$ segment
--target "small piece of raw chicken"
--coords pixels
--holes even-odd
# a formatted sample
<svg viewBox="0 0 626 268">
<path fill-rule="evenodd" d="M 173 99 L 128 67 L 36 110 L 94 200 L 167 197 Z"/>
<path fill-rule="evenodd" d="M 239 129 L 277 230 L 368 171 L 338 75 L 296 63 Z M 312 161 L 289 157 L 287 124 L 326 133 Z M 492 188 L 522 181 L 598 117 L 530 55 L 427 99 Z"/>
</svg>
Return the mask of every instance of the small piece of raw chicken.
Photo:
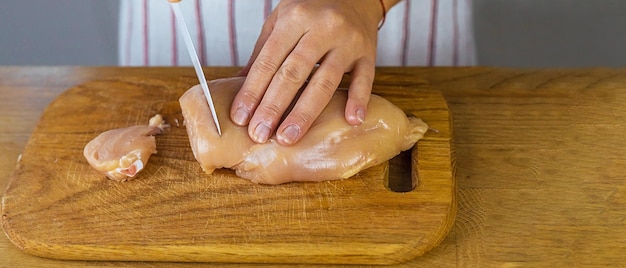
<svg viewBox="0 0 626 268">
<path fill-rule="evenodd" d="M 344 114 L 347 92 L 343 90 L 337 90 L 330 102 L 313 124 L 305 136 L 293 146 L 283 146 L 277 143 L 275 134 L 267 143 L 257 144 L 249 138 L 247 128 L 233 124 L 229 117 L 229 107 L 244 81 L 244 76 L 214 80 L 209 82 L 211 92 L 221 124 L 222 136 L 219 136 L 201 88 L 197 86 L 192 87 L 179 99 L 193 153 L 206 173 L 211 174 L 216 168 L 233 168 L 238 176 L 256 183 L 269 184 L 278 184 L 295 181 L 323 181 L 349 178 L 360 171 L 388 160 L 403 151 L 411 148 L 422 137 L 429 127 L 420 119 L 408 116 L 399 108 L 380 96 L 372 95 L 368 106 L 367 115 L 363 123 L 358 126 L 351 126 L 345 120 Z"/>
<path fill-rule="evenodd" d="M 151 118 L 148 125 L 138 125 L 129 127 L 110 130 L 102 133 L 88 143 L 83 150 L 84 156 L 92 167 L 104 174 L 110 179 L 118 181 L 126 181 L 131 179 L 143 169 L 147 163 L 151 155 L 157 153 L 156 146 L 156 141 L 154 135 L 162 133 L 165 126 L 166 126 L 161 115 L 158 114 Z"/>
</svg>

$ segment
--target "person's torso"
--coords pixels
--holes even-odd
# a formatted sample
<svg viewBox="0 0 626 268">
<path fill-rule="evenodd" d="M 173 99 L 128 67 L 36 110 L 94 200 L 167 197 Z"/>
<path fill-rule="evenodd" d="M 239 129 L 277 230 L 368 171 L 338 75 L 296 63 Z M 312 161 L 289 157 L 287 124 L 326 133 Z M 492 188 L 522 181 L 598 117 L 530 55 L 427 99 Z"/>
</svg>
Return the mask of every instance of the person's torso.
<svg viewBox="0 0 626 268">
<path fill-rule="evenodd" d="M 444 65 L 451 66 L 475 64 L 475 52 L 472 25 L 471 0 L 404 0 L 389 10 L 383 27 L 379 30 L 377 56 L 377 66 L 425 66 Z M 180 2 L 187 24 L 203 65 L 210 66 L 242 66 L 246 64 L 251 54 L 265 19 L 280 0 L 187 0 Z M 119 49 L 119 65 L 167 66 L 190 65 L 191 63 L 182 40 L 179 35 L 173 14 L 167 1 L 129 0 L 120 0 Z"/>
</svg>

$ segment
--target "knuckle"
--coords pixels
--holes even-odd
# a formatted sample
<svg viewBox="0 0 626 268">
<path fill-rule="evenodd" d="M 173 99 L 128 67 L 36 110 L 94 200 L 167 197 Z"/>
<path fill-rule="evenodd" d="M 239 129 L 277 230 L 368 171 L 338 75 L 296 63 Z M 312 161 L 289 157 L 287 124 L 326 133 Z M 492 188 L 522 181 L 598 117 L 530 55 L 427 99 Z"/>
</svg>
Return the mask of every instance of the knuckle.
<svg viewBox="0 0 626 268">
<path fill-rule="evenodd" d="M 298 112 L 294 111 L 289 116 L 289 121 L 293 122 L 300 126 L 302 130 L 303 129 L 307 129 L 312 123 L 316 118 L 317 116 L 311 112 L 299 111 Z"/>
<path fill-rule="evenodd" d="M 266 120 L 274 122 L 276 118 L 280 117 L 282 114 L 284 110 L 283 105 L 282 105 L 278 102 L 272 102 L 268 103 L 262 105 L 264 106 L 259 107 L 261 113 Z"/>
<path fill-rule="evenodd" d="M 303 65 L 293 64 L 284 64 L 280 69 L 278 73 L 279 78 L 286 81 L 293 83 L 299 83 L 303 82 L 306 78 L 307 77 L 307 73 L 303 67 Z"/>
<path fill-rule="evenodd" d="M 258 102 L 262 97 L 262 93 L 264 92 L 259 92 L 251 90 L 242 90 L 241 89 L 239 97 L 240 96 L 239 100 L 244 103 L 248 104 Z"/>
<path fill-rule="evenodd" d="M 321 95 L 322 97 L 326 99 L 330 99 L 336 90 L 337 86 L 337 84 L 333 80 L 326 78 L 321 78 L 315 82 L 314 87 L 316 91 L 316 93 Z"/>
<path fill-rule="evenodd" d="M 324 18 L 325 26 L 334 28 L 335 27 L 339 27 L 344 26 L 349 24 L 346 18 L 341 12 L 336 9 L 329 9 L 325 10 L 324 14 Z"/>
<path fill-rule="evenodd" d="M 277 61 L 270 58 L 258 56 L 260 57 L 254 62 L 254 66 L 257 72 L 263 74 L 272 74 L 277 70 L 280 63 Z"/>
<path fill-rule="evenodd" d="M 300 18 L 307 15 L 310 11 L 310 8 L 303 2 L 295 2 L 291 7 L 290 11 L 289 15 L 290 14 L 296 18 Z"/>
<path fill-rule="evenodd" d="M 362 46 L 365 46 L 367 40 L 365 36 L 363 34 L 356 30 L 351 30 L 342 37 L 348 42 L 354 44 L 358 44 Z M 363 50 L 365 49 L 360 49 Z"/>
<path fill-rule="evenodd" d="M 367 105 L 370 99 L 368 94 L 364 94 L 366 95 L 362 95 L 350 96 L 349 102 L 350 101 L 357 104 L 362 105 Z"/>
</svg>

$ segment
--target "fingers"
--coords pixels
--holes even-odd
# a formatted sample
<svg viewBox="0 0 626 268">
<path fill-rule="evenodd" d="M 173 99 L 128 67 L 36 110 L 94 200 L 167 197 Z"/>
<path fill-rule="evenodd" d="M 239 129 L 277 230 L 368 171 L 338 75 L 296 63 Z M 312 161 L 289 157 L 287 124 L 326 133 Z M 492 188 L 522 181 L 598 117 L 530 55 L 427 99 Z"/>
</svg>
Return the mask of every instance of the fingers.
<svg viewBox="0 0 626 268">
<path fill-rule="evenodd" d="M 267 89 L 266 93 L 250 121 L 248 131 L 251 138 L 258 143 L 266 142 L 270 135 L 276 128 L 282 116 L 289 106 L 306 79 L 313 68 L 317 60 L 303 55 L 295 51 L 286 60 L 277 72 L 274 78 Z"/>
<path fill-rule="evenodd" d="M 348 123 L 352 125 L 359 125 L 364 122 L 371 93 L 375 74 L 375 63 L 373 60 L 366 58 L 362 58 L 357 61 L 351 75 L 351 83 L 349 87 L 348 96 L 345 111 L 345 118 Z"/>
<path fill-rule="evenodd" d="M 344 72 L 349 69 L 350 61 L 346 53 L 342 51 L 332 51 L 325 55 L 313 51 L 326 51 L 314 49 L 319 46 L 310 41 L 313 37 L 305 35 L 280 66 L 271 79 L 266 90 L 256 91 L 252 88 L 242 88 L 237 97 L 250 102 L 243 105 L 234 103 L 231 112 L 234 123 L 242 125 L 248 124 L 248 133 L 252 140 L 258 143 L 265 143 L 276 129 L 277 141 L 283 145 L 292 145 L 299 141 L 329 102 L 342 79 Z M 352 125 L 358 125 L 364 122 L 375 72 L 374 60 L 364 56 L 356 62 L 352 68 L 352 78 L 345 110 L 345 120 Z M 289 113 L 277 129 L 280 120 L 320 58 L 325 58 Z M 255 72 L 252 66 L 248 79 L 252 77 Z M 261 59 L 265 51 L 261 50 L 257 59 Z M 261 81 L 258 77 L 251 81 Z M 259 103 L 255 108 L 255 102 Z"/>
<path fill-rule="evenodd" d="M 299 141 L 329 102 L 341 81 L 344 71 L 346 67 L 339 58 L 332 53 L 326 56 L 327 60 L 322 63 L 313 75 L 309 82 L 289 114 L 283 121 L 277 131 L 277 141 L 283 145 L 292 145 Z"/>
<path fill-rule="evenodd" d="M 248 133 L 251 139 L 258 143 L 266 142 L 276 130 L 277 141 L 284 145 L 291 145 L 300 140 L 331 99 L 345 72 L 352 72 L 352 78 L 345 110 L 345 120 L 352 125 L 359 125 L 365 120 L 374 74 L 376 31 L 369 20 L 363 19 L 363 15 L 373 21 L 378 21 L 377 15 L 353 7 L 352 2 L 327 1 L 282 1 L 264 25 L 248 63 L 238 74 L 248 76 L 232 103 L 230 114 L 232 122 L 241 126 L 248 126 Z M 308 85 L 296 96 L 316 64 L 321 61 L 320 65 L 312 76 Z M 283 115 L 292 104 L 293 108 L 287 116 Z"/>
<path fill-rule="evenodd" d="M 263 47 L 259 51 L 257 56 L 253 55 L 254 59 L 252 64 L 247 72 L 247 77 L 242 87 L 234 99 L 230 110 L 231 119 L 236 125 L 244 126 L 248 124 L 251 116 L 261 101 L 275 73 L 295 46 L 302 36 L 296 31 L 289 31 L 276 26 L 261 46 L 261 42 L 256 45 Z"/>
<path fill-rule="evenodd" d="M 249 135 L 255 142 L 262 143 L 267 141 L 278 125 L 282 116 L 291 104 L 298 91 L 302 86 L 317 62 L 323 55 L 323 50 L 316 50 L 317 44 L 308 39 L 312 37 L 305 35 L 297 43 L 297 45 L 275 72 L 266 73 L 262 72 L 257 73 L 254 64 L 251 68 L 247 79 L 252 81 L 263 79 L 255 77 L 255 74 L 259 76 L 270 76 L 271 80 L 252 116 L 249 121 L 248 130 Z M 259 92 L 263 92 L 263 89 L 249 88 L 242 87 L 241 91 Z M 265 52 L 271 50 L 265 48 L 260 53 L 255 63 L 257 65 Z M 258 98 L 249 98 L 248 100 L 257 102 Z M 235 118 L 239 119 L 237 113 L 237 108 L 235 114 Z M 251 85 L 259 86 L 260 83 Z"/>
</svg>

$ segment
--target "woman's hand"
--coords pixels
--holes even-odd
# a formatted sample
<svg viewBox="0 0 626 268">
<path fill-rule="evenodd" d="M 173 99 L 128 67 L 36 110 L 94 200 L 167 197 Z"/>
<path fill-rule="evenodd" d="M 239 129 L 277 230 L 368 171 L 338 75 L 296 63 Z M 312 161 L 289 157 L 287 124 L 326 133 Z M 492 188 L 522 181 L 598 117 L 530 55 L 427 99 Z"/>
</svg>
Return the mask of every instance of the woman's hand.
<svg viewBox="0 0 626 268">
<path fill-rule="evenodd" d="M 371 92 L 375 71 L 377 32 L 378 24 L 384 14 L 379 0 L 282 0 L 265 22 L 248 64 L 240 74 L 247 75 L 246 81 L 232 103 L 230 114 L 232 120 L 236 125 L 248 126 L 248 133 L 256 143 L 265 143 L 276 129 L 278 143 L 285 145 L 293 145 L 302 137 L 330 100 L 341 81 L 344 73 L 351 73 L 351 80 L 345 112 L 345 120 L 352 125 L 358 125 L 364 120 Z M 281 119 L 292 102 L 297 97 L 294 107 L 281 123 Z M 309 82 L 299 96 L 297 93 L 309 77 Z M 311 73 L 318 62 L 319 66 L 310 78 Z"/>
</svg>

